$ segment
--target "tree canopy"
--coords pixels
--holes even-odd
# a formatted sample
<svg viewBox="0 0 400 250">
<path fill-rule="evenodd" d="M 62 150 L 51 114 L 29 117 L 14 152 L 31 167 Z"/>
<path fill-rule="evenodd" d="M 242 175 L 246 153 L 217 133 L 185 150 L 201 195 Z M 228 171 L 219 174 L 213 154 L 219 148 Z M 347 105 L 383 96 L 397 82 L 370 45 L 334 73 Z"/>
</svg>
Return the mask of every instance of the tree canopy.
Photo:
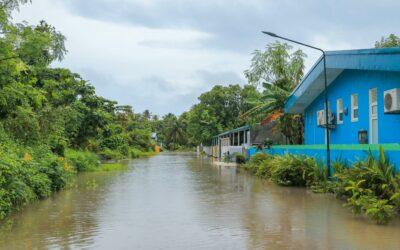
<svg viewBox="0 0 400 250">
<path fill-rule="evenodd" d="M 378 41 L 375 43 L 375 47 L 378 48 L 396 47 L 400 47 L 400 38 L 394 34 L 391 34 L 387 37 L 383 37 Z"/>
<path fill-rule="evenodd" d="M 247 112 L 244 116 L 257 117 L 260 119 L 264 119 L 269 116 L 274 116 L 279 117 L 278 124 L 281 131 L 286 137 L 290 143 L 297 144 L 302 144 L 303 132 L 302 117 L 297 115 L 284 114 L 284 106 L 287 99 L 292 91 L 300 83 L 304 70 L 304 61 L 305 55 L 300 49 L 291 53 L 292 47 L 285 43 L 276 42 L 268 44 L 265 51 L 256 50 L 253 54 L 252 62 L 250 68 L 244 72 L 248 80 L 249 84 L 257 86 L 262 86 L 262 90 L 261 97 L 250 101 L 255 106 Z"/>
<path fill-rule="evenodd" d="M 0 126 L 4 128 L 13 139 L 25 145 L 47 145 L 56 154 L 63 155 L 66 148 L 84 149 L 107 155 L 111 153 L 115 156 L 128 156 L 131 148 L 147 151 L 152 147 L 151 133 L 153 129 L 149 111 L 142 114 L 135 114 L 130 106 L 125 106 L 121 109 L 115 101 L 109 100 L 97 95 L 94 87 L 78 74 L 64 68 L 54 68 L 50 65 L 57 60 L 62 60 L 67 52 L 65 45 L 65 37 L 52 26 L 44 21 L 34 25 L 26 23 L 13 23 L 10 16 L 11 11 L 28 1 L 10 1 L 2 1 L 0 12 L 1 19 L 0 56 Z"/>
</svg>

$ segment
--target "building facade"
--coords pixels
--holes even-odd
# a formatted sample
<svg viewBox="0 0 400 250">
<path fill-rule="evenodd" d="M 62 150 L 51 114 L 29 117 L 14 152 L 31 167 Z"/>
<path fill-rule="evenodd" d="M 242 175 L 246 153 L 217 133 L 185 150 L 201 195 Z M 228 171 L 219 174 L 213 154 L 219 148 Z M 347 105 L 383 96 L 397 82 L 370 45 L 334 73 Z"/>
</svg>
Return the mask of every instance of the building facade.
<svg viewBox="0 0 400 250">
<path fill-rule="evenodd" d="M 400 143 L 400 131 L 396 131 L 396 127 L 400 128 L 400 114 L 385 113 L 385 92 L 393 89 L 400 88 L 400 72 L 373 71 L 357 70 L 344 70 L 332 83 L 328 88 L 329 109 L 333 116 L 333 129 L 330 130 L 330 139 L 332 144 L 359 144 L 359 133 L 365 131 L 367 135 L 367 141 L 369 144 Z M 304 135 L 305 144 L 325 144 L 325 129 L 318 125 L 318 111 L 324 110 L 325 106 L 324 94 L 320 94 L 311 104 L 304 109 L 305 134 Z"/>
<path fill-rule="evenodd" d="M 363 158 L 369 152 L 376 154 L 381 145 L 400 171 L 400 48 L 385 48 L 383 49 L 373 49 L 334 51 L 326 52 L 327 91 L 329 115 L 329 121 L 325 122 L 325 86 L 323 61 L 321 57 L 303 79 L 290 96 L 285 105 L 285 113 L 304 114 L 304 145 L 298 145 L 274 146 L 267 151 L 273 154 L 283 154 L 288 153 L 309 155 L 325 161 L 326 153 L 327 134 L 325 127 L 329 123 L 330 130 L 331 160 L 342 159 L 353 161 Z"/>
</svg>

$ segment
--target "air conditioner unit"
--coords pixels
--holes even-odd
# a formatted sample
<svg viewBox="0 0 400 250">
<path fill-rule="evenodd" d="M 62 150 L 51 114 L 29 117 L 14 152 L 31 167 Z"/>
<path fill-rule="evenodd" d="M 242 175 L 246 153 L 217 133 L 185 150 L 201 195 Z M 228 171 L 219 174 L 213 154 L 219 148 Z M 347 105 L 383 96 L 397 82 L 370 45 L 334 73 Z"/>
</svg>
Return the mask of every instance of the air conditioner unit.
<svg viewBox="0 0 400 250">
<path fill-rule="evenodd" d="M 396 88 L 392 89 L 384 91 L 384 112 L 388 114 L 393 113 L 400 113 L 400 88 Z"/>
<path fill-rule="evenodd" d="M 321 110 L 317 111 L 317 126 L 321 127 L 325 127 L 327 125 L 326 121 L 325 110 Z M 330 111 L 328 117 L 329 123 L 329 127 L 334 128 L 335 117 L 334 116 Z"/>
</svg>

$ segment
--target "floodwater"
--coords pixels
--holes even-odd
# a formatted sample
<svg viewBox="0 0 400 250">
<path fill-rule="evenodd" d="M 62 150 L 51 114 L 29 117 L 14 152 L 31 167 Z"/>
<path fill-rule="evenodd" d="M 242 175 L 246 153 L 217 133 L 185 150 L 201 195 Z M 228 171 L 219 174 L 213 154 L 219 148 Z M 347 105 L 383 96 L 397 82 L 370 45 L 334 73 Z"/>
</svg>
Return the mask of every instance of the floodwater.
<svg viewBox="0 0 400 250">
<path fill-rule="evenodd" d="M 208 159 L 201 159 L 190 153 L 163 153 L 151 158 L 129 161 L 129 170 L 123 171 L 79 174 L 73 187 L 58 193 L 46 200 L 38 202 L 9 217 L 0 226 L 0 249 L 7 249 L 400 249 L 400 224 L 398 220 L 386 226 L 379 226 L 367 220 L 353 216 L 349 210 L 342 207 L 342 203 L 329 195 L 315 194 L 302 188 L 292 188 L 280 187 L 247 174 L 237 172 L 235 168 L 229 168 L 212 166 Z"/>
</svg>

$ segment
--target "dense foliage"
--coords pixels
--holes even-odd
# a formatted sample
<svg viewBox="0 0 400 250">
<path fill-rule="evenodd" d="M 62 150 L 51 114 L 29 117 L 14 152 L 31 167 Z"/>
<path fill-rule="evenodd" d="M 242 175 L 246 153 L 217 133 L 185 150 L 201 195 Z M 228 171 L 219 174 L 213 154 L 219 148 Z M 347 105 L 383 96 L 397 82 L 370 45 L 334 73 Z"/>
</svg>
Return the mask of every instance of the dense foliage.
<svg viewBox="0 0 400 250">
<path fill-rule="evenodd" d="M 375 43 L 375 47 L 378 48 L 383 48 L 396 47 L 400 47 L 400 38 L 394 34 L 391 34 L 387 37 L 382 37 L 381 40 L 380 40 Z"/>
<path fill-rule="evenodd" d="M 15 208 L 20 207 L 32 201 L 43 198 L 48 197 L 52 191 L 56 191 L 65 187 L 70 175 L 76 172 L 76 169 L 72 166 L 63 157 L 59 157 L 52 153 L 46 145 L 30 147 L 19 144 L 14 141 L 5 133 L 4 129 L 0 127 L 0 220 Z"/>
<path fill-rule="evenodd" d="M 11 211 L 33 200 L 48 197 L 52 191 L 57 191 L 65 186 L 70 175 L 79 171 L 95 170 L 99 165 L 99 156 L 104 159 L 109 159 L 141 156 L 145 152 L 151 152 L 155 142 L 150 138 L 156 123 L 148 110 L 142 114 L 134 113 L 130 106 L 118 106 L 116 102 L 96 95 L 94 87 L 78 75 L 65 68 L 54 68 L 50 66 L 54 61 L 63 59 L 67 51 L 64 45 L 65 37 L 49 24 L 43 21 L 34 26 L 24 23 L 12 23 L 11 12 L 27 1 L 8 0 L 0 2 L 0 168 L 0 219 Z"/>
<path fill-rule="evenodd" d="M 279 185 L 290 186 L 302 186 L 311 188 L 314 192 L 329 192 L 346 201 L 346 206 L 351 208 L 355 215 L 364 214 L 379 224 L 386 224 L 400 212 L 400 176 L 395 174 L 393 166 L 386 158 L 382 148 L 376 158 L 372 153 L 363 161 L 356 162 L 353 166 L 349 167 L 339 161 L 333 164 L 335 172 L 333 178 L 328 179 L 326 168 L 322 167 L 312 158 L 295 155 L 274 156 L 261 153 L 256 154 L 245 164 L 241 167 L 260 177 L 270 179 Z"/>
</svg>

